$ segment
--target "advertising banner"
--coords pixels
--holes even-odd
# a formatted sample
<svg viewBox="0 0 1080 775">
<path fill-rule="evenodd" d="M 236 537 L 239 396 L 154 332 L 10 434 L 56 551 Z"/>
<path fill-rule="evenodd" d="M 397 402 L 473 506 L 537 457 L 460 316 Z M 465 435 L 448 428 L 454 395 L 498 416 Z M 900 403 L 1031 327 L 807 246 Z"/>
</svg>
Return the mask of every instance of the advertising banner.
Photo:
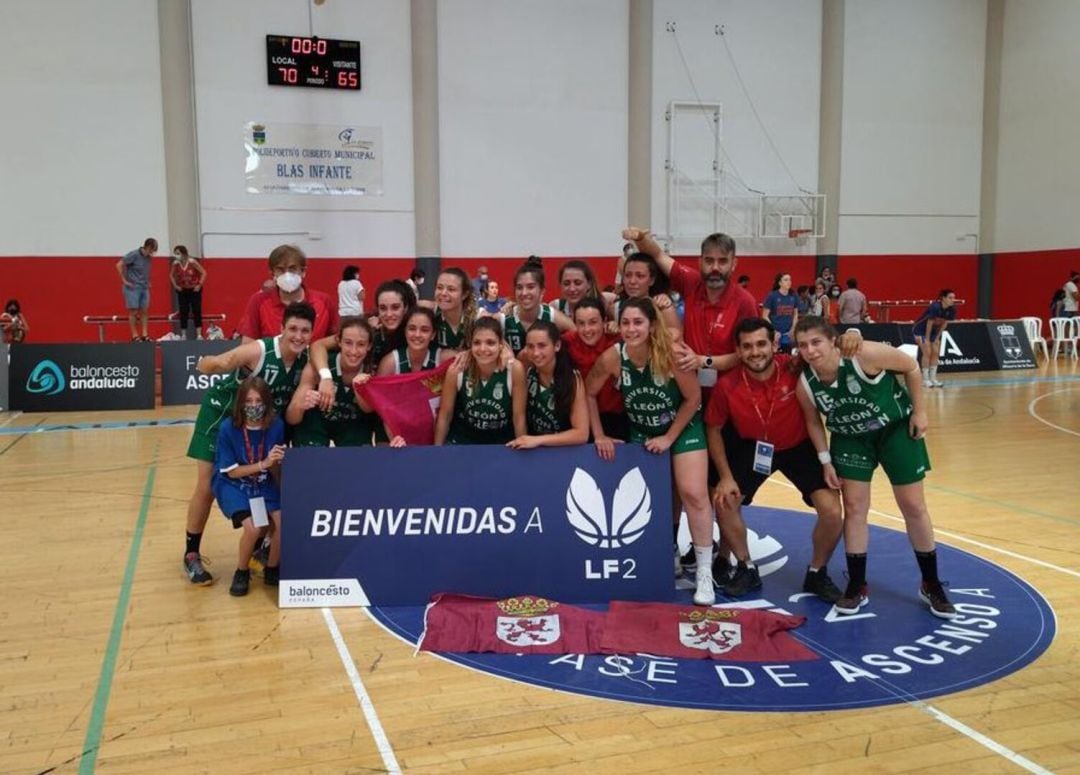
<svg viewBox="0 0 1080 775">
<path fill-rule="evenodd" d="M 244 140 L 246 192 L 253 194 L 292 194 L 378 196 L 383 194 L 382 168 L 383 146 L 381 128 L 332 125 L 302 124 L 270 122 L 250 122 L 245 125 Z"/>
<path fill-rule="evenodd" d="M 198 404 L 206 390 L 215 382 L 223 379 L 226 375 L 205 375 L 198 372 L 195 366 L 202 355 L 215 355 L 225 352 L 238 346 L 238 342 L 230 340 L 184 340 L 160 343 L 162 355 L 162 370 L 161 389 L 163 405 Z"/>
<path fill-rule="evenodd" d="M 155 404 L 154 343 L 131 343 L 127 344 L 81 344 L 13 345 L 11 350 L 10 381 L 12 408 L 27 411 L 57 411 L 135 409 L 153 409 Z"/>
<path fill-rule="evenodd" d="M 601 461 L 592 445 L 517 451 L 498 446 L 375 448 L 292 448 L 283 464 L 283 536 L 279 606 L 424 605 L 436 591 L 505 598 L 525 591 L 569 603 L 606 602 L 610 600 L 669 600 L 673 598 L 670 456 L 649 454 L 641 445 L 618 445 L 614 462 Z"/>
<path fill-rule="evenodd" d="M 986 325 L 991 344 L 998 359 L 1000 369 L 1005 370 L 1032 368 L 1037 367 L 1034 353 L 1022 322 L 1018 320 L 1003 320 L 999 321 L 988 321 Z"/>
</svg>

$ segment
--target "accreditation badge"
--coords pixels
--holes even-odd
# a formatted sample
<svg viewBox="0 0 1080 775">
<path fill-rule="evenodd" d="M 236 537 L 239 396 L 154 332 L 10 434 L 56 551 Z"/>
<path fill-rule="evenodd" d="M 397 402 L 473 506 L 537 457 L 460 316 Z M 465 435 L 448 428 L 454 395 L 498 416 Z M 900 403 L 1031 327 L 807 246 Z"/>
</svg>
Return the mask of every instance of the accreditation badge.
<svg viewBox="0 0 1080 775">
<path fill-rule="evenodd" d="M 754 472 L 767 476 L 771 474 L 774 454 L 774 444 L 764 441 L 757 441 L 755 444 L 753 467 Z"/>
</svg>

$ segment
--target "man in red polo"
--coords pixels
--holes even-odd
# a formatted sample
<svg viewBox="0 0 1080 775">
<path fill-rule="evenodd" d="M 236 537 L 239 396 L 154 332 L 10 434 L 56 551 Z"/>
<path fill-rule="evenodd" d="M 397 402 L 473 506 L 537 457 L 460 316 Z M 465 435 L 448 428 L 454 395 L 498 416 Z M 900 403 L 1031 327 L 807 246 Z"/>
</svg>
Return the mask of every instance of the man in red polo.
<svg viewBox="0 0 1080 775">
<path fill-rule="evenodd" d="M 698 370 L 703 386 L 710 387 L 715 381 L 718 372 L 723 372 L 738 364 L 733 335 L 734 328 L 743 319 L 757 316 L 757 304 L 753 297 L 739 285 L 730 281 L 737 264 L 735 241 L 727 235 L 719 233 L 709 235 L 702 243 L 699 270 L 681 265 L 664 252 L 648 230 L 631 227 L 624 230 L 623 237 L 635 243 L 639 251 L 650 255 L 671 281 L 672 287 L 684 297 L 683 345 L 677 350 L 677 364 L 682 370 Z"/>
<path fill-rule="evenodd" d="M 312 341 L 337 333 L 338 323 L 337 302 L 326 293 L 304 287 L 303 278 L 306 271 L 306 255 L 295 245 L 280 245 L 269 254 L 268 264 L 275 285 L 272 289 L 259 291 L 249 299 L 244 313 L 236 328 L 246 342 L 270 336 L 276 336 L 280 331 L 285 306 L 295 302 L 306 302 L 315 309 L 316 319 L 312 333 Z"/>
<path fill-rule="evenodd" d="M 736 570 L 721 587 L 725 594 L 736 598 L 761 587 L 761 577 L 749 554 L 746 525 L 741 514 L 741 504 L 750 505 L 757 490 L 775 469 L 781 471 L 801 492 L 804 502 L 817 510 L 818 520 L 812 535 L 813 554 L 803 584 L 803 590 L 833 604 L 842 594 L 828 576 L 826 566 L 843 530 L 840 494 L 827 486 L 823 474 L 823 464 L 809 439 L 804 416 L 797 398 L 799 374 L 790 369 L 791 356 L 775 353 L 775 328 L 763 318 L 748 318 L 735 327 L 739 364 L 721 376 L 707 406 L 705 416 L 710 455 L 721 476 L 713 498 L 722 538 L 737 559 Z M 728 579 L 726 556 L 715 558 L 724 565 L 714 571 L 714 579 Z M 846 335 L 848 349 L 858 343 Z"/>
</svg>

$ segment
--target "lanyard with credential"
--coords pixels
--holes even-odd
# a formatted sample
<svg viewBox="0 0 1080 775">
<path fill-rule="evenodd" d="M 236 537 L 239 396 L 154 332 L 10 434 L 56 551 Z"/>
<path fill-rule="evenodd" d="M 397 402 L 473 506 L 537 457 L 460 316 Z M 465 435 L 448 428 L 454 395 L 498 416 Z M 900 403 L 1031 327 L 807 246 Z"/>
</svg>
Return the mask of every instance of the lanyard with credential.
<svg viewBox="0 0 1080 775">
<path fill-rule="evenodd" d="M 258 451 L 258 457 L 255 456 L 255 451 L 251 443 L 247 427 L 245 425 L 242 429 L 244 440 L 247 459 L 247 464 L 256 464 L 264 458 L 265 450 L 266 434 L 264 433 L 263 437 L 260 441 Z M 255 483 L 259 482 L 262 471 L 250 477 L 249 478 Z"/>
<path fill-rule="evenodd" d="M 758 404 L 755 394 L 751 387 L 744 368 L 740 372 L 745 385 L 752 405 L 762 425 L 764 435 L 762 441 L 768 441 L 769 423 L 773 414 L 776 399 L 775 390 L 778 385 L 780 373 L 779 368 L 774 365 L 775 369 L 773 384 L 773 391 L 769 390 L 768 385 L 764 385 L 766 392 L 769 396 L 768 416 L 763 416 Z"/>
</svg>

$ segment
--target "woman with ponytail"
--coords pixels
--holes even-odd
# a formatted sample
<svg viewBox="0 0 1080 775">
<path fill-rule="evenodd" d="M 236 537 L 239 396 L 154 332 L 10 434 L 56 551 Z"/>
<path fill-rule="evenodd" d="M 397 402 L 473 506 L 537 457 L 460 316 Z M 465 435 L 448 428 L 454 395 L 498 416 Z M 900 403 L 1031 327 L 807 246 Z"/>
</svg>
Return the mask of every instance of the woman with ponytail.
<svg viewBox="0 0 1080 775">
<path fill-rule="evenodd" d="M 707 485 L 708 463 L 707 445 L 700 411 L 701 391 L 694 374 L 678 370 L 675 365 L 672 338 L 652 299 L 630 298 L 622 305 L 619 326 L 623 342 L 608 349 L 599 359 L 587 379 L 590 419 L 599 455 L 607 461 L 615 458 L 614 440 L 606 436 L 601 423 L 596 399 L 605 384 L 614 379 L 620 387 L 629 423 L 629 442 L 643 444 L 648 451 L 658 455 L 670 450 L 674 482 L 687 514 L 697 560 L 697 581 L 694 604 L 711 605 L 716 601 L 711 571 L 713 520 Z"/>
<path fill-rule="evenodd" d="M 568 261 L 560 267 L 558 276 L 561 295 L 553 305 L 556 310 L 571 318 L 578 304 L 584 299 L 602 299 L 605 303 L 615 298 L 613 294 L 605 294 L 600 291 L 593 268 L 586 262 L 578 259 Z"/>
<path fill-rule="evenodd" d="M 621 309 L 626 302 L 631 299 L 651 298 L 659 311 L 669 332 L 676 340 L 681 338 L 682 326 L 676 309 L 668 293 L 670 286 L 668 278 L 660 270 L 657 261 L 647 254 L 638 252 L 630 255 L 623 264 L 622 273 L 622 293 L 610 302 L 609 317 L 613 322 L 611 328 L 612 333 L 617 332 Z"/>
<path fill-rule="evenodd" d="M 543 303 L 545 280 L 541 259 L 536 256 L 531 256 L 515 273 L 514 282 L 515 303 L 511 312 L 496 316 L 502 324 L 506 341 L 515 355 L 524 349 L 526 333 L 533 324 L 540 320 L 554 322 L 561 332 L 573 329 L 573 323 L 567 316 L 556 310 L 550 305 Z"/>
<path fill-rule="evenodd" d="M 436 340 L 439 347 L 461 351 L 466 348 L 471 328 L 477 317 L 477 301 L 474 295 L 472 283 L 463 269 L 452 267 L 441 271 L 436 280 L 434 302 L 420 301 L 420 305 L 434 310 L 436 325 Z"/>
<path fill-rule="evenodd" d="M 518 436 L 506 445 L 515 449 L 529 449 L 541 446 L 567 446 L 587 443 L 589 433 L 589 419 L 583 382 L 561 341 L 559 329 L 552 322 L 540 321 L 532 325 L 527 334 L 525 350 L 532 365 L 526 373 L 526 416 L 527 434 Z"/>
</svg>

